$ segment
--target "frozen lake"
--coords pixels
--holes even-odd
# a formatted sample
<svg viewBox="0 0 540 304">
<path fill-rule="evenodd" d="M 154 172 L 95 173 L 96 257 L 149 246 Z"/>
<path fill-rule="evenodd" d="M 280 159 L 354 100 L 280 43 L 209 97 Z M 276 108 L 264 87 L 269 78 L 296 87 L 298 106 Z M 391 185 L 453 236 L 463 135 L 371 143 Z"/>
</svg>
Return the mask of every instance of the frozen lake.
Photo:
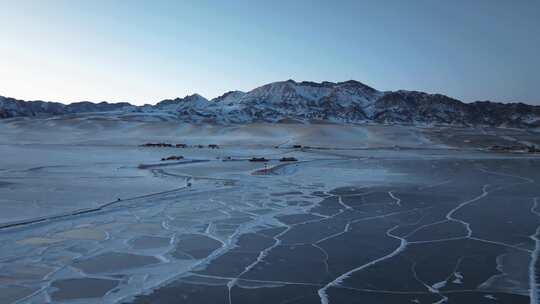
<svg viewBox="0 0 540 304">
<path fill-rule="evenodd" d="M 164 126 L 160 129 L 145 125 L 104 126 L 83 122 L 75 129 L 62 120 L 41 122 L 11 121 L 1 123 L 0 192 L 0 303 L 407 303 L 538 303 L 537 270 L 540 245 L 540 158 L 533 155 L 495 154 L 468 148 L 446 149 L 449 140 L 437 142 L 435 135 L 407 128 L 312 126 L 247 127 L 224 131 L 208 126 L 203 133 L 188 126 Z M 147 141 L 198 144 L 219 143 L 220 149 L 196 148 L 146 148 L 137 146 Z M 270 159 L 267 174 L 253 174 L 265 165 L 246 160 L 254 156 Z M 186 159 L 166 165 L 159 159 L 171 155 L 182 155 Z M 300 160 L 283 165 L 277 160 L 286 155 Z M 296 142 L 313 146 L 307 149 L 292 149 Z M 44 131 L 39 124 L 50 126 L 55 131 Z M 529 140 L 538 140 L 536 135 L 522 134 Z M 451 140 L 468 135 L 460 131 Z M 234 160 L 222 161 L 230 155 Z"/>
</svg>

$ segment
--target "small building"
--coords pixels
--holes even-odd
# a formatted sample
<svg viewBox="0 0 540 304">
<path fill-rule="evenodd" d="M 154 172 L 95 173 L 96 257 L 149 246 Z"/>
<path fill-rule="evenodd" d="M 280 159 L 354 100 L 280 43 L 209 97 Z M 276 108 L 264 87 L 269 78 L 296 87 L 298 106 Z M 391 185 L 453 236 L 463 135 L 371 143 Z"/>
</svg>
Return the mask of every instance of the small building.
<svg viewBox="0 0 540 304">
<path fill-rule="evenodd" d="M 283 157 L 278 161 L 283 162 L 292 162 L 297 161 L 299 160 L 294 157 Z"/>
<path fill-rule="evenodd" d="M 248 160 L 251 162 L 268 162 L 269 160 L 263 157 L 257 158 L 259 157 L 254 157 Z"/>
<path fill-rule="evenodd" d="M 181 160 L 185 158 L 182 156 L 170 156 L 168 157 L 162 158 L 161 161 L 179 160 Z"/>
</svg>

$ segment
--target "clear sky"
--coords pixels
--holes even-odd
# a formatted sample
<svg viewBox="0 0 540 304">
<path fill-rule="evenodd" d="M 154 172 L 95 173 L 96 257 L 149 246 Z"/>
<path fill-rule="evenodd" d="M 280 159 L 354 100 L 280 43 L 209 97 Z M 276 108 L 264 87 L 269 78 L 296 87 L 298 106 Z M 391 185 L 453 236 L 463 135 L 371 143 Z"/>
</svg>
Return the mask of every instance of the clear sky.
<svg viewBox="0 0 540 304">
<path fill-rule="evenodd" d="M 220 0 L 167 1 L 151 0 L 0 0 L 0 95 L 32 100 L 37 99 L 70 102 L 83 100 L 98 101 L 126 101 L 138 104 L 154 103 L 162 99 L 198 93 L 208 98 L 213 98 L 229 90 L 249 90 L 266 83 L 287 79 L 321 81 L 339 81 L 355 79 L 381 90 L 410 89 L 441 93 L 467 101 L 490 99 L 496 101 L 518 101 L 540 104 L 540 1 L 534 0 L 404 0 L 340 1 L 292 0 L 250 1 Z"/>
</svg>

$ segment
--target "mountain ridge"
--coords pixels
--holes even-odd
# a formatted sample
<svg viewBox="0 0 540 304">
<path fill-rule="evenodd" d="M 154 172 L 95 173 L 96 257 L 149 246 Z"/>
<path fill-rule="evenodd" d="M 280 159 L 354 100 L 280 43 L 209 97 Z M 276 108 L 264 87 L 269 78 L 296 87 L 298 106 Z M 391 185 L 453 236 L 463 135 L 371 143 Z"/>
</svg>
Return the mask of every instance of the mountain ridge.
<svg viewBox="0 0 540 304">
<path fill-rule="evenodd" d="M 182 98 L 166 99 L 152 105 L 136 106 L 126 102 L 114 103 L 103 102 L 95 103 L 85 101 L 68 104 L 42 101 L 26 101 L 0 96 L 0 118 L 23 117 L 48 117 L 69 114 L 102 113 L 108 115 L 149 120 L 156 119 L 170 119 L 196 123 L 246 123 L 258 121 L 275 122 L 291 119 L 304 122 L 315 121 L 325 121 L 337 123 L 375 123 L 394 124 L 447 125 L 467 126 L 482 125 L 503 127 L 536 128 L 540 127 L 540 107 L 521 103 L 500 103 L 488 101 L 478 101 L 466 103 L 442 94 L 433 94 L 417 91 L 400 90 L 394 91 L 379 91 L 356 80 L 351 80 L 340 82 L 319 82 L 304 81 L 298 82 L 291 79 L 260 86 L 247 92 L 237 91 L 230 91 L 210 100 L 198 94 L 188 95 Z"/>
</svg>

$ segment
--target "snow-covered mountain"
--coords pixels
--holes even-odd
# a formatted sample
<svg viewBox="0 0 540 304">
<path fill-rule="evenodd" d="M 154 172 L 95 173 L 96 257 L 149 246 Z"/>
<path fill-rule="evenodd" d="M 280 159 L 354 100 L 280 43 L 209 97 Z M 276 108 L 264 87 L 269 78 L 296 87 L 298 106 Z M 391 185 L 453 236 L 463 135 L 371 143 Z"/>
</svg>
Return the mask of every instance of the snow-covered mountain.
<svg viewBox="0 0 540 304">
<path fill-rule="evenodd" d="M 360 123 L 365 122 L 399 124 L 417 124 L 428 125 L 439 124 L 464 126 L 479 125 L 521 127 L 540 127 L 540 107 L 519 103 L 505 104 L 486 101 L 482 102 L 466 103 L 443 95 L 412 91 L 396 91 L 382 92 L 354 80 L 343 82 L 298 82 L 288 80 L 268 84 L 254 89 L 248 92 L 230 91 L 219 97 L 209 100 L 197 94 L 189 95 L 183 98 L 169 99 L 161 101 L 155 105 L 135 106 L 125 103 L 97 103 L 83 102 L 66 105 L 60 103 L 37 101 L 23 101 L 10 98 L 0 97 L 0 118 L 23 116 L 32 117 L 43 117 L 70 114 L 92 113 L 124 117 L 171 119 L 197 123 L 207 122 L 218 123 L 244 123 L 260 121 L 275 122 L 294 120 L 305 122 L 324 121 L 339 123 Z"/>
</svg>

